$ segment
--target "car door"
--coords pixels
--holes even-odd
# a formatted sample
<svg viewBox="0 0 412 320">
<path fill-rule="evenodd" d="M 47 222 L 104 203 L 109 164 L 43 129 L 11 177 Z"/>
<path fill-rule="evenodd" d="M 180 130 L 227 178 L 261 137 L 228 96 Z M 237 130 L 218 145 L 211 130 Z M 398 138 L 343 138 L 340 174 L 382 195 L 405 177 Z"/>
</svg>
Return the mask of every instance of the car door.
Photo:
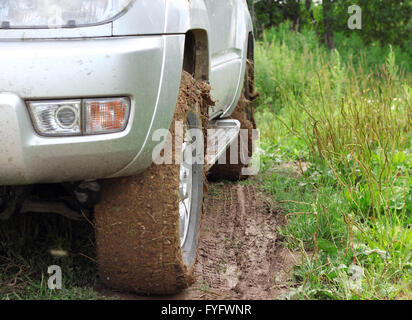
<svg viewBox="0 0 412 320">
<path fill-rule="evenodd" d="M 209 32 L 211 51 L 211 71 L 210 80 L 212 88 L 212 96 L 216 101 L 216 106 L 213 113 L 219 113 L 223 112 L 233 104 L 235 95 L 237 90 L 241 67 L 241 48 L 236 48 L 237 26 L 237 11 L 241 0 L 204 0 L 208 11 L 210 26 Z"/>
</svg>

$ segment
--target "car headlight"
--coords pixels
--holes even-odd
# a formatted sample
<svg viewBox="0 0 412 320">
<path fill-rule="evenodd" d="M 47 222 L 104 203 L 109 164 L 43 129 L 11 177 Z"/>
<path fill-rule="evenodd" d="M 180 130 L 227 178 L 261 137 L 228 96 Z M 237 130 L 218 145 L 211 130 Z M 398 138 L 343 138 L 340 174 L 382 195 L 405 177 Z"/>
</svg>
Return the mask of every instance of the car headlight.
<svg viewBox="0 0 412 320">
<path fill-rule="evenodd" d="M 127 9 L 135 0 L 0 0 L 0 28 L 48 28 L 71 27 L 77 27 L 100 24 L 111 21 L 119 15 L 126 11 Z"/>
</svg>

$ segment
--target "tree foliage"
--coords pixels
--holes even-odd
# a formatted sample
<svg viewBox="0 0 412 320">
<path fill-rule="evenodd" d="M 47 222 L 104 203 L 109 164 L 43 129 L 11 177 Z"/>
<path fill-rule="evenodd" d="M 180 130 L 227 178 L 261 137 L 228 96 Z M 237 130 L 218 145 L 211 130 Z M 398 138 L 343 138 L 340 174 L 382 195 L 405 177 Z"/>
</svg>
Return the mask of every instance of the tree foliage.
<svg viewBox="0 0 412 320">
<path fill-rule="evenodd" d="M 411 18 L 412 8 L 412 0 L 296 0 L 247 0 L 251 10 L 258 36 L 264 29 L 279 25 L 286 20 L 290 20 L 292 28 L 298 31 L 305 27 L 314 28 L 322 41 L 329 47 L 334 47 L 333 33 L 339 32 L 349 35 L 355 31 L 365 43 L 370 43 L 375 41 L 379 41 L 383 44 L 389 44 L 400 45 L 407 51 L 411 53 L 412 41 L 412 22 Z M 348 10 L 351 5 L 358 5 L 362 10 L 362 30 L 351 30 L 348 26 L 348 21 L 351 15 Z"/>
</svg>

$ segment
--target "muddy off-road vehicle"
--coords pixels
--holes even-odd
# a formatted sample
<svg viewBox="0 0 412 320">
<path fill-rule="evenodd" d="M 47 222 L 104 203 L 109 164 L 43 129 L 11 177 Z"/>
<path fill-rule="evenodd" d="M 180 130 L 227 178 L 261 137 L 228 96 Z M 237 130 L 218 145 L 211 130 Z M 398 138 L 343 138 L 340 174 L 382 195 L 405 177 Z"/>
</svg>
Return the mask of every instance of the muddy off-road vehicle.
<svg viewBox="0 0 412 320">
<path fill-rule="evenodd" d="M 251 157 L 252 132 L 254 128 L 252 100 L 256 97 L 253 82 L 253 36 L 251 19 L 245 0 L 0 0 L 0 220 L 6 220 L 17 214 L 39 212 L 62 214 L 68 218 L 94 221 L 101 281 L 111 288 L 145 294 L 170 294 L 182 290 L 193 282 L 192 270 L 195 261 L 206 177 L 240 179 Z M 203 147 L 204 161 L 197 161 L 199 148 L 190 147 L 201 140 Z M 247 131 L 246 139 L 238 139 L 242 131 Z M 158 161 L 166 158 L 173 156 L 173 162 Z M 204 135 L 196 134 L 200 130 Z"/>
</svg>

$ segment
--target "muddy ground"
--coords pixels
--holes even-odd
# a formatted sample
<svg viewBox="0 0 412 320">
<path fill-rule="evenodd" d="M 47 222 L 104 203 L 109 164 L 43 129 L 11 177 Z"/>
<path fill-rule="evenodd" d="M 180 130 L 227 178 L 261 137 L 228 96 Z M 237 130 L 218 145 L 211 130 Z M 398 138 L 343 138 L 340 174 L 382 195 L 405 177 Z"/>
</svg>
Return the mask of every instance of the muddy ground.
<svg viewBox="0 0 412 320">
<path fill-rule="evenodd" d="M 274 212 L 258 192 L 255 185 L 242 183 L 234 184 L 215 183 L 209 186 L 209 191 L 205 198 L 204 211 L 200 234 L 198 259 L 195 268 L 196 283 L 182 293 L 175 296 L 164 298 L 171 299 L 188 300 L 199 299 L 206 300 L 243 299 L 260 300 L 275 299 L 288 291 L 292 267 L 298 263 L 298 257 L 283 247 L 276 231 L 277 227 L 284 222 L 281 214 Z M 99 292 L 107 297 L 114 297 L 122 299 L 147 299 L 131 294 L 122 294 L 110 291 L 104 288 L 98 288 Z"/>
</svg>

